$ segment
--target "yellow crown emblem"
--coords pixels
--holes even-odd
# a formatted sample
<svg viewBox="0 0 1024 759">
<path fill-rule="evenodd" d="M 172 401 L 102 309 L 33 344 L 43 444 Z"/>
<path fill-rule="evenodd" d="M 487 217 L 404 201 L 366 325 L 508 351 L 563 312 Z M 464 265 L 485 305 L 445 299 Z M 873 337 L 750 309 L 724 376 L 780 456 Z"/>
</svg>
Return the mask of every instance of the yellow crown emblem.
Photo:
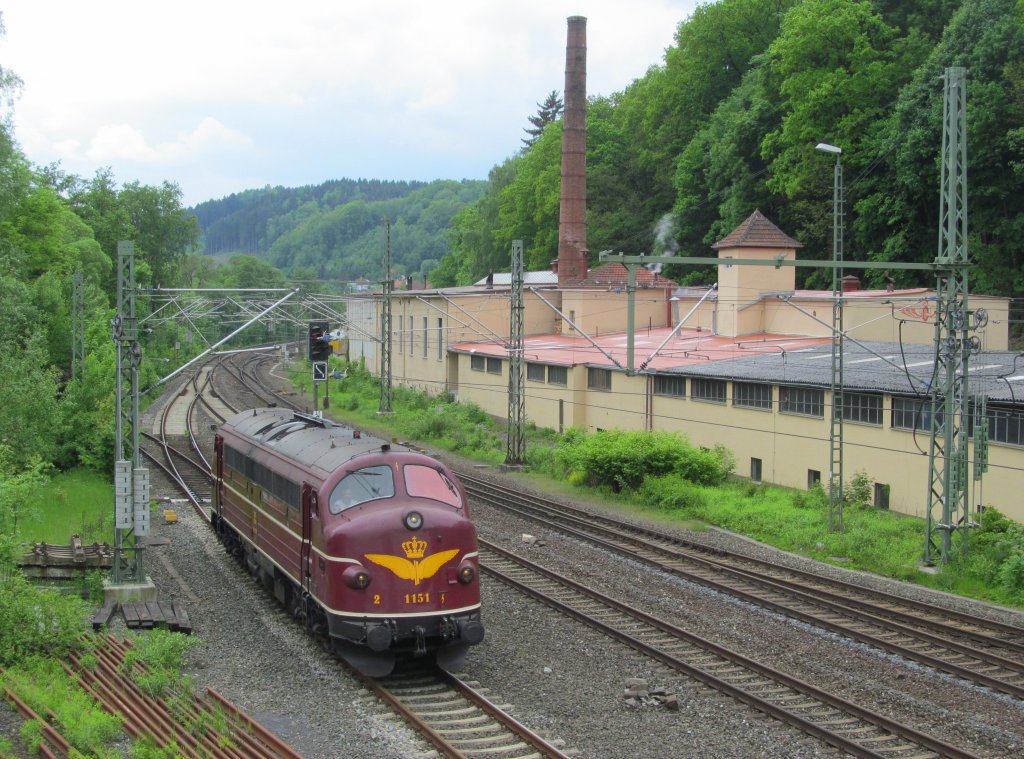
<svg viewBox="0 0 1024 759">
<path fill-rule="evenodd" d="M 428 543 L 415 537 L 401 544 L 407 558 L 412 559 L 423 558 Z"/>
</svg>

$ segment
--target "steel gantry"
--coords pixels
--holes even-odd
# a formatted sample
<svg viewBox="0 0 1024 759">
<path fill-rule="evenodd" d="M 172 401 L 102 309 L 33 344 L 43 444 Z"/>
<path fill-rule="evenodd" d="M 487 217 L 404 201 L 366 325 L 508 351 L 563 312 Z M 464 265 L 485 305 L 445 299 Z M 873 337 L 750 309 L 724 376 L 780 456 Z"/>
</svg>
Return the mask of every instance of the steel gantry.
<svg viewBox="0 0 1024 759">
<path fill-rule="evenodd" d="M 133 243 L 121 240 L 118 244 L 117 312 L 112 321 L 113 338 L 117 345 L 116 373 L 115 470 L 115 540 L 112 573 L 112 581 L 115 585 L 140 582 L 144 579 L 141 538 L 149 534 L 149 470 L 141 467 L 139 447 L 139 364 L 143 355 L 138 339 L 138 321 L 136 315 Z"/>
<path fill-rule="evenodd" d="M 832 401 L 831 408 L 829 484 L 828 490 L 829 504 L 828 524 L 830 531 L 843 529 L 844 441 L 845 396 L 844 387 L 844 317 L 843 284 L 844 234 L 844 197 L 843 174 L 840 148 L 826 143 L 819 143 L 815 149 L 835 155 L 833 206 L 833 260 L 836 265 L 832 271 L 831 376 L 830 389 Z"/>
<path fill-rule="evenodd" d="M 385 219 L 385 238 L 383 264 L 384 274 L 383 279 L 380 338 L 381 346 L 380 375 L 380 397 L 378 414 L 392 414 L 393 389 L 391 352 L 392 324 L 392 306 L 393 278 L 391 268 L 391 246 L 390 221 Z"/>
<path fill-rule="evenodd" d="M 507 441 L 505 466 L 520 466 L 525 463 L 525 434 L 526 414 L 525 410 L 524 315 L 524 282 L 523 245 L 522 240 L 513 240 L 512 245 L 511 264 L 511 319 L 510 340 L 507 348 L 509 361 L 508 408 Z"/>
<path fill-rule="evenodd" d="M 980 341 L 969 333 L 979 327 L 979 316 L 968 309 L 967 169 L 966 120 L 966 70 L 960 67 L 946 68 L 944 93 L 940 206 L 937 261 L 947 267 L 936 277 L 935 362 L 930 401 L 930 433 L 927 527 L 925 562 L 932 563 L 936 531 L 941 535 L 941 563 L 950 560 L 953 535 L 957 530 L 972 527 L 968 480 L 969 419 L 968 364 L 971 353 L 980 350 Z"/>
</svg>

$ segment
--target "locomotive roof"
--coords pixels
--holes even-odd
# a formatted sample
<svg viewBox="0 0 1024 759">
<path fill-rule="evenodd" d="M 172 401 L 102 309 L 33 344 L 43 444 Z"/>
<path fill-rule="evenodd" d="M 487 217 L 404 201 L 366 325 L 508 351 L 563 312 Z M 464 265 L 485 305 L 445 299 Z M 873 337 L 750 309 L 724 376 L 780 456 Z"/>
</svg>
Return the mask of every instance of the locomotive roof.
<svg viewBox="0 0 1024 759">
<path fill-rule="evenodd" d="M 352 428 L 338 424 L 326 419 L 316 419 L 310 416 L 279 408 L 260 408 L 242 412 L 227 420 L 223 426 L 259 445 L 272 449 L 300 464 L 329 473 L 355 456 L 373 451 L 379 451 L 383 445 L 388 445 L 392 451 L 403 452 L 409 449 L 374 436 L 362 434 Z"/>
</svg>

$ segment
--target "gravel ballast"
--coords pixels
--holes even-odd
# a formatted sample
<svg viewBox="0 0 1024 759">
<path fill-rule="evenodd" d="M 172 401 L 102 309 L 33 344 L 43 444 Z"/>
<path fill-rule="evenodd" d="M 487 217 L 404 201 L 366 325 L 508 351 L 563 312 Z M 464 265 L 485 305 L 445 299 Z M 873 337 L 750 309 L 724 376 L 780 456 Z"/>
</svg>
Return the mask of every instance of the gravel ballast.
<svg viewBox="0 0 1024 759">
<path fill-rule="evenodd" d="M 484 575 L 482 583 L 486 640 L 470 652 L 463 674 L 535 731 L 563 742 L 564 750 L 583 759 L 633 759 L 671 757 L 806 757 L 839 755 L 834 749 L 658 664 Z M 678 626 L 915 727 L 982 757 L 1004 757 L 1024 754 L 1024 704 L 642 566 L 498 510 L 473 503 L 479 535 L 581 582 L 593 584 L 637 608 L 669 618 Z M 222 548 L 209 528 L 183 503 L 176 524 L 153 523 L 153 539 L 168 542 L 145 551 L 145 567 L 163 599 L 184 601 L 201 644 L 189 654 L 188 669 L 197 687 L 212 686 L 311 759 L 342 757 L 382 759 L 422 756 L 426 746 L 369 695 L 335 658 L 324 652 Z M 674 530 L 687 539 L 815 571 L 1024 627 L 1024 614 L 803 559 L 718 530 Z M 677 697 L 678 710 L 625 697 L 629 679 L 638 678 Z M 512 481 L 523 491 L 532 488 L 523 478 L 475 467 L 474 475 Z M 607 507 L 572 498 L 572 504 L 606 512 Z M 473 465 L 444 456 L 454 467 L 469 470 Z M 168 492 L 155 474 L 154 496 Z M 523 542 L 524 532 L 538 536 L 537 543 Z"/>
</svg>

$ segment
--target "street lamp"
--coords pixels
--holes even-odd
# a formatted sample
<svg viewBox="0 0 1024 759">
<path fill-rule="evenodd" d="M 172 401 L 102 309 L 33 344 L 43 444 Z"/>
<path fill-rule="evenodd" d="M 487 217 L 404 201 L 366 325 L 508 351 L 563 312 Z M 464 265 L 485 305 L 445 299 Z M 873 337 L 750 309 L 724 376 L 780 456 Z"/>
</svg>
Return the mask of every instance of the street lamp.
<svg viewBox="0 0 1024 759">
<path fill-rule="evenodd" d="M 835 155 L 833 211 L 833 261 L 837 264 L 833 269 L 832 360 L 832 378 L 831 382 L 832 410 L 830 438 L 829 531 L 833 531 L 833 513 L 838 513 L 838 530 L 842 532 L 843 470 L 843 422 L 844 418 L 843 339 L 842 269 L 843 253 L 843 187 L 841 157 L 841 148 L 825 143 L 817 143 L 816 150 Z"/>
</svg>

